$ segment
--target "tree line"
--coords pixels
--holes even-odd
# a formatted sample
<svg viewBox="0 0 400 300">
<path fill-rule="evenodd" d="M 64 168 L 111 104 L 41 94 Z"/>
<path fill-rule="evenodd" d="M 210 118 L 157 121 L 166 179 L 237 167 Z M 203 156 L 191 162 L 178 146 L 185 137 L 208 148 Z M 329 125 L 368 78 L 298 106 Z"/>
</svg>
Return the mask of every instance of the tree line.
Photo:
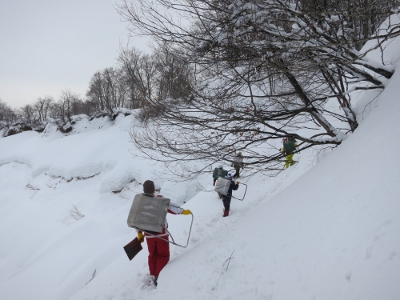
<svg viewBox="0 0 400 300">
<path fill-rule="evenodd" d="M 186 97 L 190 90 L 194 74 L 189 64 L 175 56 L 171 55 L 171 49 L 164 45 L 154 50 L 152 54 L 146 54 L 134 48 L 127 47 L 121 50 L 115 67 L 110 67 L 95 73 L 90 80 L 87 93 L 84 98 L 68 90 L 63 91 L 57 102 L 52 96 L 39 97 L 33 104 L 29 104 L 17 109 L 12 109 L 4 102 L 0 100 L 0 121 L 3 127 L 18 123 L 23 123 L 33 127 L 45 126 L 49 121 L 54 120 L 70 121 L 72 116 L 81 114 L 94 115 L 99 113 L 112 114 L 113 110 L 117 108 L 137 109 L 146 107 L 149 101 L 156 101 L 170 97 L 175 98 Z M 144 119 L 148 114 L 142 113 Z"/>
</svg>

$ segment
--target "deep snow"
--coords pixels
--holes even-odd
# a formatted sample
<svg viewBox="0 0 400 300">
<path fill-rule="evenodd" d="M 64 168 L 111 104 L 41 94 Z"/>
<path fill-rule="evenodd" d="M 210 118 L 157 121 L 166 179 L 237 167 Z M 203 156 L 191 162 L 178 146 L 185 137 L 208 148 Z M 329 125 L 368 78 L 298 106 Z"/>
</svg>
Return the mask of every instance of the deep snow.
<svg viewBox="0 0 400 300">
<path fill-rule="evenodd" d="M 400 276 L 400 164 L 395 151 L 400 146 L 399 103 L 398 98 L 400 73 L 396 72 L 383 92 L 372 103 L 373 93 L 360 93 L 357 105 L 360 127 L 342 145 L 331 151 L 322 153 L 307 151 L 294 157 L 301 162 L 272 178 L 260 175 L 242 178 L 249 188 L 244 201 L 232 200 L 232 214 L 227 218 L 222 218 L 222 203 L 212 190 L 212 172 L 193 182 L 172 183 L 157 177 L 160 165 L 132 156 L 134 147 L 129 138 L 129 129 L 140 130 L 140 125 L 133 116 L 120 117 L 113 123 L 104 118 L 90 122 L 82 116 L 72 133 L 64 136 L 50 127 L 42 134 L 28 132 L 0 139 L 0 299 L 76 300 L 91 299 L 230 299 L 275 299 L 280 300 L 341 299 L 400 299 L 398 280 Z M 163 193 L 194 213 L 193 231 L 187 248 L 171 246 L 171 261 L 162 272 L 157 290 L 142 289 L 143 279 L 147 272 L 147 246 L 130 262 L 121 248 L 136 236 L 136 232 L 125 224 L 134 194 L 141 192 L 141 184 L 147 179 L 153 179 Z M 169 228 L 176 241 L 184 244 L 190 224 L 190 216 L 169 216 Z M 395 41 L 389 45 L 390 61 L 399 71 L 398 54 Z M 71 214 L 76 208 L 84 217 L 77 220 Z M 243 184 L 235 194 L 239 197 L 244 193 Z"/>
</svg>

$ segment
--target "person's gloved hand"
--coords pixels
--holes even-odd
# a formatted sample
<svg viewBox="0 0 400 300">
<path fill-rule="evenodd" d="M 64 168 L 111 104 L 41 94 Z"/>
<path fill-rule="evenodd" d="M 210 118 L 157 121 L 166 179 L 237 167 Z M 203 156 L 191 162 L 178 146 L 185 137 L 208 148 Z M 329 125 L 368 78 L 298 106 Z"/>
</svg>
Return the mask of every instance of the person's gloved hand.
<svg viewBox="0 0 400 300">
<path fill-rule="evenodd" d="M 189 210 L 183 210 L 182 214 L 184 215 L 188 215 L 193 213 Z"/>
<path fill-rule="evenodd" d="M 140 230 L 137 235 L 137 237 L 140 243 L 143 243 L 144 241 L 144 236 L 142 232 Z"/>
</svg>

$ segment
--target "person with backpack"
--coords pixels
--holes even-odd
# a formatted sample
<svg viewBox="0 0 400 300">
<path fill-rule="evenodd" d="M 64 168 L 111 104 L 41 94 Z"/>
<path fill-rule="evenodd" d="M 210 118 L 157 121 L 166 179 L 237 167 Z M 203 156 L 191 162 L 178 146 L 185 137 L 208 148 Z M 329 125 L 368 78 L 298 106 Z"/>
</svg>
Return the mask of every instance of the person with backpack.
<svg viewBox="0 0 400 300">
<path fill-rule="evenodd" d="M 243 168 L 243 157 L 241 152 L 237 152 L 233 158 L 233 162 L 232 165 L 235 169 L 236 175 L 235 173 L 235 178 L 239 178 L 239 173 L 241 168 Z"/>
<path fill-rule="evenodd" d="M 168 227 L 166 220 L 162 232 L 157 232 L 145 231 L 138 230 L 137 238 L 143 244 L 145 237 L 146 237 L 149 254 L 148 259 L 148 263 L 150 275 L 150 283 L 157 287 L 157 283 L 158 277 L 161 271 L 166 265 L 170 259 L 169 236 L 166 230 Z M 155 194 L 155 187 L 154 182 L 150 180 L 146 180 L 143 184 L 143 191 L 146 196 L 155 198 L 154 201 L 157 201 Z M 189 215 L 193 213 L 189 210 L 186 210 L 182 208 L 171 203 L 168 207 L 168 213 L 175 214 Z"/>
<path fill-rule="evenodd" d="M 226 174 L 227 176 L 228 171 L 224 170 L 222 164 L 219 165 L 219 166 L 214 169 L 213 176 L 213 186 L 215 186 L 215 184 L 218 178 L 220 177 L 225 178 Z M 218 191 L 217 193 L 219 198 L 221 199 L 221 195 Z"/>
<path fill-rule="evenodd" d="M 232 194 L 233 189 L 234 190 L 238 190 L 239 184 L 238 180 L 236 183 L 233 180 L 234 175 L 235 177 L 235 171 L 230 171 L 232 172 L 228 172 L 225 178 L 229 180 L 230 180 L 230 185 L 228 191 L 226 195 L 222 195 L 222 199 L 224 207 L 223 217 L 225 217 L 229 216 L 230 206 Z"/>
<path fill-rule="evenodd" d="M 293 161 L 294 152 L 296 151 L 297 143 L 294 137 L 288 137 L 290 138 L 285 138 L 282 140 L 283 144 L 282 150 L 280 151 L 286 155 L 286 162 L 285 167 L 286 169 L 290 166 L 294 165 L 295 161 Z"/>
</svg>

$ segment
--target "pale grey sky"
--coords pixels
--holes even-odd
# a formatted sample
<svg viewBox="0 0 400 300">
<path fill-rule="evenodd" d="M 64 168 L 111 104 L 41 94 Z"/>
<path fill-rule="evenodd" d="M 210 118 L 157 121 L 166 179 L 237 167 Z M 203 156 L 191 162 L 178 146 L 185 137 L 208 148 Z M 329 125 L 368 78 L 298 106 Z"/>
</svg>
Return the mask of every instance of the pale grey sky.
<svg viewBox="0 0 400 300">
<path fill-rule="evenodd" d="M 115 10 L 116 0 L 0 0 L 0 99 L 15 108 L 28 104 L 33 104 L 39 97 L 52 96 L 57 102 L 63 90 L 69 90 L 82 96 L 86 93 L 90 79 L 96 71 L 115 66 L 120 44 L 125 45 L 128 41 L 127 25 Z M 146 46 L 143 40 L 130 40 L 130 45 L 146 51 Z"/>
</svg>

